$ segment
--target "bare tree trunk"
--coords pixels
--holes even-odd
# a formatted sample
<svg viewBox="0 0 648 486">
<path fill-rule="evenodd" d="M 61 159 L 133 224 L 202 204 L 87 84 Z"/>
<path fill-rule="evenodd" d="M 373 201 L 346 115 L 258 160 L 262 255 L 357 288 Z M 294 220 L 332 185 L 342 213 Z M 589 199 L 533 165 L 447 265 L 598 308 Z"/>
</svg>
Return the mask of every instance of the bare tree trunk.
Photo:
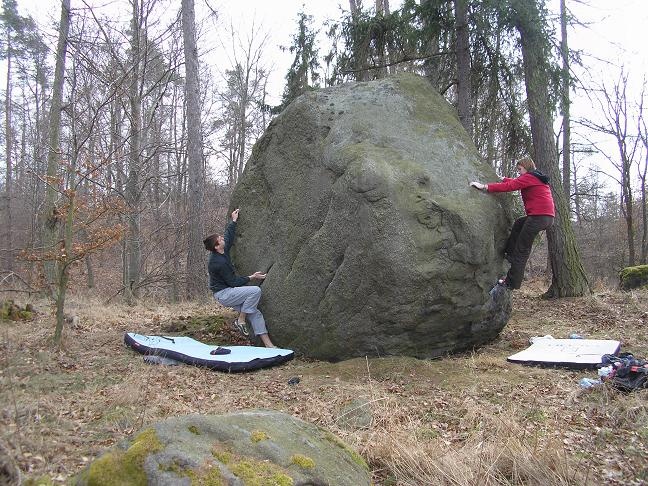
<svg viewBox="0 0 648 486">
<path fill-rule="evenodd" d="M 12 54 L 11 29 L 7 29 L 6 49 L 7 55 L 7 69 L 5 101 L 5 146 L 6 168 L 5 191 L 4 199 L 5 201 L 5 213 L 6 215 L 4 233 L 4 245 L 6 257 L 6 269 L 11 272 L 13 269 L 13 232 L 12 209 L 12 186 L 13 166 L 12 162 L 13 158 L 12 108 L 11 80 L 12 76 Z"/>
<path fill-rule="evenodd" d="M 645 158 L 644 167 L 640 175 L 641 185 L 641 196 L 642 206 L 641 210 L 642 220 L 642 233 L 641 252 L 640 263 L 644 265 L 648 263 L 648 204 L 646 192 L 647 192 L 647 180 L 648 158 L 648 147 L 646 147 L 647 153 L 646 151 Z"/>
<path fill-rule="evenodd" d="M 644 156 L 643 167 L 639 172 L 641 183 L 641 196 L 642 206 L 641 210 L 642 222 L 641 264 L 648 264 L 648 204 L 647 197 L 648 155 L 648 129 L 644 115 L 644 103 L 646 91 L 646 83 L 644 79 L 644 84 L 641 93 L 638 114 L 638 127 L 639 135 L 644 147 Z"/>
<path fill-rule="evenodd" d="M 457 108 L 460 121 L 467 132 L 472 138 L 473 132 L 472 110 L 471 63 L 470 49 L 469 42 L 468 9 L 467 0 L 455 0 L 455 15 L 456 49 L 457 75 L 458 86 L 457 91 L 458 95 L 457 100 Z"/>
<path fill-rule="evenodd" d="M 535 1 L 521 0 L 513 0 L 516 27 L 520 34 L 527 96 L 534 153 L 533 157 L 541 171 L 547 174 L 552 182 L 552 192 L 556 208 L 556 218 L 553 226 L 547 230 L 548 247 L 551 259 L 552 283 L 544 296 L 548 298 L 590 295 L 591 290 L 583 267 L 569 215 L 569 207 L 562 187 L 552 123 L 551 108 L 548 92 L 549 82 L 546 43 L 542 31 L 542 20 Z"/>
<path fill-rule="evenodd" d="M 634 220 L 634 198 L 630 176 L 630 170 L 631 160 L 624 160 L 623 162 L 628 168 L 622 172 L 622 181 L 621 205 L 622 213 L 626 222 L 626 231 L 628 251 L 628 265 L 633 267 L 636 263 L 635 233 Z"/>
<path fill-rule="evenodd" d="M 124 283 L 124 297 L 127 303 L 132 304 L 134 299 L 138 296 L 138 287 L 140 276 L 141 255 L 139 174 L 140 170 L 141 124 L 140 66 L 141 48 L 141 38 L 139 0 L 131 0 L 132 4 L 131 35 L 131 77 L 129 89 L 130 121 L 129 146 L 129 169 L 126 184 L 126 200 L 129 206 L 128 222 L 129 234 L 126 240 L 126 251 L 127 271 L 124 272 L 126 279 Z"/>
<path fill-rule="evenodd" d="M 61 152 L 60 145 L 60 132 L 63 89 L 70 20 L 70 0 L 61 0 L 61 16 L 60 20 L 55 69 L 49 120 L 47 171 L 48 182 L 44 207 L 44 224 L 43 245 L 46 250 L 53 250 L 58 238 L 59 227 L 56 207 L 57 189 L 55 184 Z M 55 278 L 57 270 L 55 262 L 46 262 L 46 277 L 51 291 L 53 291 Z"/>
<path fill-rule="evenodd" d="M 245 151 L 247 139 L 247 115 L 248 95 L 249 85 L 246 72 L 246 78 L 241 85 L 242 90 L 240 103 L 239 118 L 240 116 L 239 122 L 238 155 L 238 161 L 236 173 L 236 181 L 240 180 L 245 166 Z"/>
<path fill-rule="evenodd" d="M 499 32 L 497 32 L 495 44 L 494 55 L 492 62 L 491 72 L 489 78 L 488 93 L 489 107 L 487 113 L 491 120 L 496 120 L 496 102 L 498 95 L 499 86 L 497 74 L 499 67 L 501 52 L 501 37 Z M 491 129 L 487 129 L 486 157 L 488 164 L 495 168 L 497 158 L 496 143 L 496 130 Z"/>
<path fill-rule="evenodd" d="M 580 224 L 582 220 L 581 197 L 578 189 L 577 178 L 577 168 L 575 162 L 574 163 L 571 172 L 572 182 L 572 186 L 574 189 L 574 209 L 576 217 L 576 221 Z"/>
<path fill-rule="evenodd" d="M 563 189 L 569 204 L 571 197 L 570 181 L 571 157 L 570 120 L 570 89 L 569 54 L 567 38 L 567 14 L 565 0 L 560 0 L 561 36 L 561 50 L 562 62 L 561 79 L 562 83 L 561 90 L 561 104 L 563 119 L 562 127 L 563 131 L 562 146 L 562 177 Z"/>
<path fill-rule="evenodd" d="M 198 57 L 195 33 L 195 16 L 193 0 L 182 0 L 182 22 L 186 71 L 185 92 L 187 111 L 187 145 L 189 178 L 188 183 L 188 241 L 187 264 L 187 294 L 189 298 L 196 298 L 205 294 L 204 282 L 205 266 L 204 251 L 201 247 L 204 234 L 202 212 L 204 193 L 204 174 L 201 127 L 201 114 L 198 66 Z"/>
</svg>

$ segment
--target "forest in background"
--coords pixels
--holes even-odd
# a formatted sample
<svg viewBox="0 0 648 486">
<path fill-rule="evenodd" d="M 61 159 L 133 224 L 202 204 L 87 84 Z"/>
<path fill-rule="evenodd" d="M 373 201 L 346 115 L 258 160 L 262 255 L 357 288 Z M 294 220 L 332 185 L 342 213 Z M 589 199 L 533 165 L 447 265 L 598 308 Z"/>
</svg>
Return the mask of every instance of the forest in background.
<svg viewBox="0 0 648 486">
<path fill-rule="evenodd" d="M 629 75 L 621 61 L 607 81 L 596 86 L 574 75 L 587 69 L 587 53 L 569 50 L 568 27 L 578 25 L 569 8 L 570 0 L 561 0 L 559 15 L 553 14 L 544 0 L 406 0 L 394 11 L 386 0 L 367 3 L 351 0 L 338 20 L 315 26 L 307 10 L 297 12 L 292 45 L 285 47 L 295 59 L 287 73 L 280 104 L 272 107 L 268 100 L 267 37 L 259 30 L 225 33 L 232 43 L 228 65 L 208 66 L 200 44 L 209 24 L 196 21 L 194 1 L 132 0 L 115 3 L 118 16 L 87 3 L 62 0 L 57 38 L 50 37 L 31 17 L 22 15 L 16 0 L 2 0 L 0 52 L 6 69 L 3 102 L 1 205 L 3 230 L 0 245 L 0 273 L 3 291 L 48 293 L 56 301 L 59 337 L 67 288 L 88 289 L 110 301 L 134 302 L 147 295 L 172 301 L 206 297 L 205 253 L 201 246 L 204 233 L 222 228 L 231 194 L 254 144 L 276 114 L 303 92 L 352 81 L 367 81 L 405 70 L 425 76 L 454 107 L 481 155 L 501 176 L 513 176 L 515 160 L 528 153 L 552 179 L 561 225 L 549 238 L 550 257 L 567 259 L 576 276 L 564 282 L 552 261 L 554 296 L 579 295 L 597 279 L 614 285 L 621 268 L 647 262 L 648 240 L 646 188 L 648 136 L 643 111 L 644 93 L 628 90 Z M 570 135 L 575 125 L 606 136 L 612 144 L 573 142 Z M 572 121 L 569 108 L 575 96 L 591 99 L 592 117 Z M 608 178 L 587 160 L 594 153 L 609 161 Z M 331 44 L 324 50 L 317 45 L 315 33 L 324 29 Z M 578 249 L 560 256 L 560 247 Z"/>
</svg>

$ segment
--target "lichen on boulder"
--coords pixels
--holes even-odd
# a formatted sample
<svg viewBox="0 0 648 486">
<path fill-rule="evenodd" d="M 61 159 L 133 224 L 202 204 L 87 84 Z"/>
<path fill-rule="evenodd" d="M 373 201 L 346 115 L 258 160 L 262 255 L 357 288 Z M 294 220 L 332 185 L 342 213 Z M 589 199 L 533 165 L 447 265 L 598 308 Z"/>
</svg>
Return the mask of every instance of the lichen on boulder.
<svg viewBox="0 0 648 486">
<path fill-rule="evenodd" d="M 648 285 L 648 265 L 637 265 L 639 266 L 625 267 L 619 274 L 620 284 L 621 290 L 629 290 L 643 287 Z"/>
</svg>

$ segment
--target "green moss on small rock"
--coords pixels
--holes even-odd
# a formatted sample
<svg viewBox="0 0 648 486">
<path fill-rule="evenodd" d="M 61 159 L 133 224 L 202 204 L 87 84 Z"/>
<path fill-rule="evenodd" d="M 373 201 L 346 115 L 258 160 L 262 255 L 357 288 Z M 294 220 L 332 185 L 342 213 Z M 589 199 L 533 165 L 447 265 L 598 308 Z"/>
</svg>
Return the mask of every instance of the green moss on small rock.
<svg viewBox="0 0 648 486">
<path fill-rule="evenodd" d="M 161 451 L 163 446 L 153 429 L 146 429 L 137 436 L 127 450 L 113 450 L 108 452 L 91 464 L 87 471 L 83 476 L 88 486 L 100 486 L 108 484 L 125 484 L 136 486 L 147 484 L 147 478 L 143 468 L 145 458 L 150 454 Z"/>
<path fill-rule="evenodd" d="M 648 265 L 640 265 L 638 266 L 626 267 L 619 273 L 620 283 L 621 290 L 629 290 L 646 286 L 648 285 Z"/>
<path fill-rule="evenodd" d="M 311 458 L 300 454 L 296 454 L 291 457 L 291 464 L 295 464 L 304 469 L 311 469 L 315 467 L 315 461 Z"/>
<path fill-rule="evenodd" d="M 164 465 L 160 465 L 159 468 L 164 471 L 174 473 L 176 476 L 190 478 L 192 486 L 226 486 L 226 482 L 222 476 L 219 468 L 211 464 L 207 464 L 197 469 L 182 466 L 176 462 Z"/>
<path fill-rule="evenodd" d="M 23 481 L 23 486 L 54 486 L 55 483 L 53 481 L 49 476 L 42 476 L 35 478 L 29 478 Z"/>
<path fill-rule="evenodd" d="M 264 440 L 268 440 L 270 437 L 265 432 L 258 430 L 256 430 L 252 432 L 250 439 L 253 443 L 257 443 Z"/>
<path fill-rule="evenodd" d="M 201 435 L 201 433 L 198 428 L 194 425 L 192 425 L 188 427 L 189 432 L 196 435 Z"/>
<path fill-rule="evenodd" d="M 23 308 L 16 304 L 13 300 L 9 299 L 10 300 L 3 301 L 0 305 L 0 319 L 5 320 L 17 321 L 22 320 L 28 320 L 32 319 L 33 315 L 33 307 L 29 304 Z"/>
<path fill-rule="evenodd" d="M 250 459 L 245 459 L 231 465 L 230 469 L 234 475 L 241 479 L 246 486 L 292 486 L 294 483 L 293 479 L 278 466 L 274 464 L 262 461 L 257 461 Z"/>
<path fill-rule="evenodd" d="M 232 461 L 233 455 L 231 452 L 227 451 L 216 450 L 212 450 L 212 454 L 217 460 L 226 465 L 230 463 Z"/>
<path fill-rule="evenodd" d="M 163 331 L 169 333 L 180 333 L 198 340 L 216 339 L 219 335 L 226 327 L 226 317 L 222 315 L 200 315 L 196 316 L 191 316 L 181 317 L 168 322 L 162 325 Z"/>
<path fill-rule="evenodd" d="M 365 469 L 369 471 L 369 467 L 364 459 L 356 452 L 339 438 L 330 432 L 323 429 L 325 439 L 339 447 L 345 451 L 350 456 L 353 461 Z"/>
</svg>

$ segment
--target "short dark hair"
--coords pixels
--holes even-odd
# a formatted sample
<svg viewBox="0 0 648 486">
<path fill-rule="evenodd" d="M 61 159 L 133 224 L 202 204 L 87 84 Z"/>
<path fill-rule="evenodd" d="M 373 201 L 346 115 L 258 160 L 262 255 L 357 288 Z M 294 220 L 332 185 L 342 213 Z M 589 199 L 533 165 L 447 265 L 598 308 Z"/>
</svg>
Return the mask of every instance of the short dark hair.
<svg viewBox="0 0 648 486">
<path fill-rule="evenodd" d="M 215 247 L 217 244 L 218 237 L 222 235 L 217 233 L 209 236 L 204 239 L 203 242 L 205 247 L 207 251 L 215 252 Z"/>
</svg>

